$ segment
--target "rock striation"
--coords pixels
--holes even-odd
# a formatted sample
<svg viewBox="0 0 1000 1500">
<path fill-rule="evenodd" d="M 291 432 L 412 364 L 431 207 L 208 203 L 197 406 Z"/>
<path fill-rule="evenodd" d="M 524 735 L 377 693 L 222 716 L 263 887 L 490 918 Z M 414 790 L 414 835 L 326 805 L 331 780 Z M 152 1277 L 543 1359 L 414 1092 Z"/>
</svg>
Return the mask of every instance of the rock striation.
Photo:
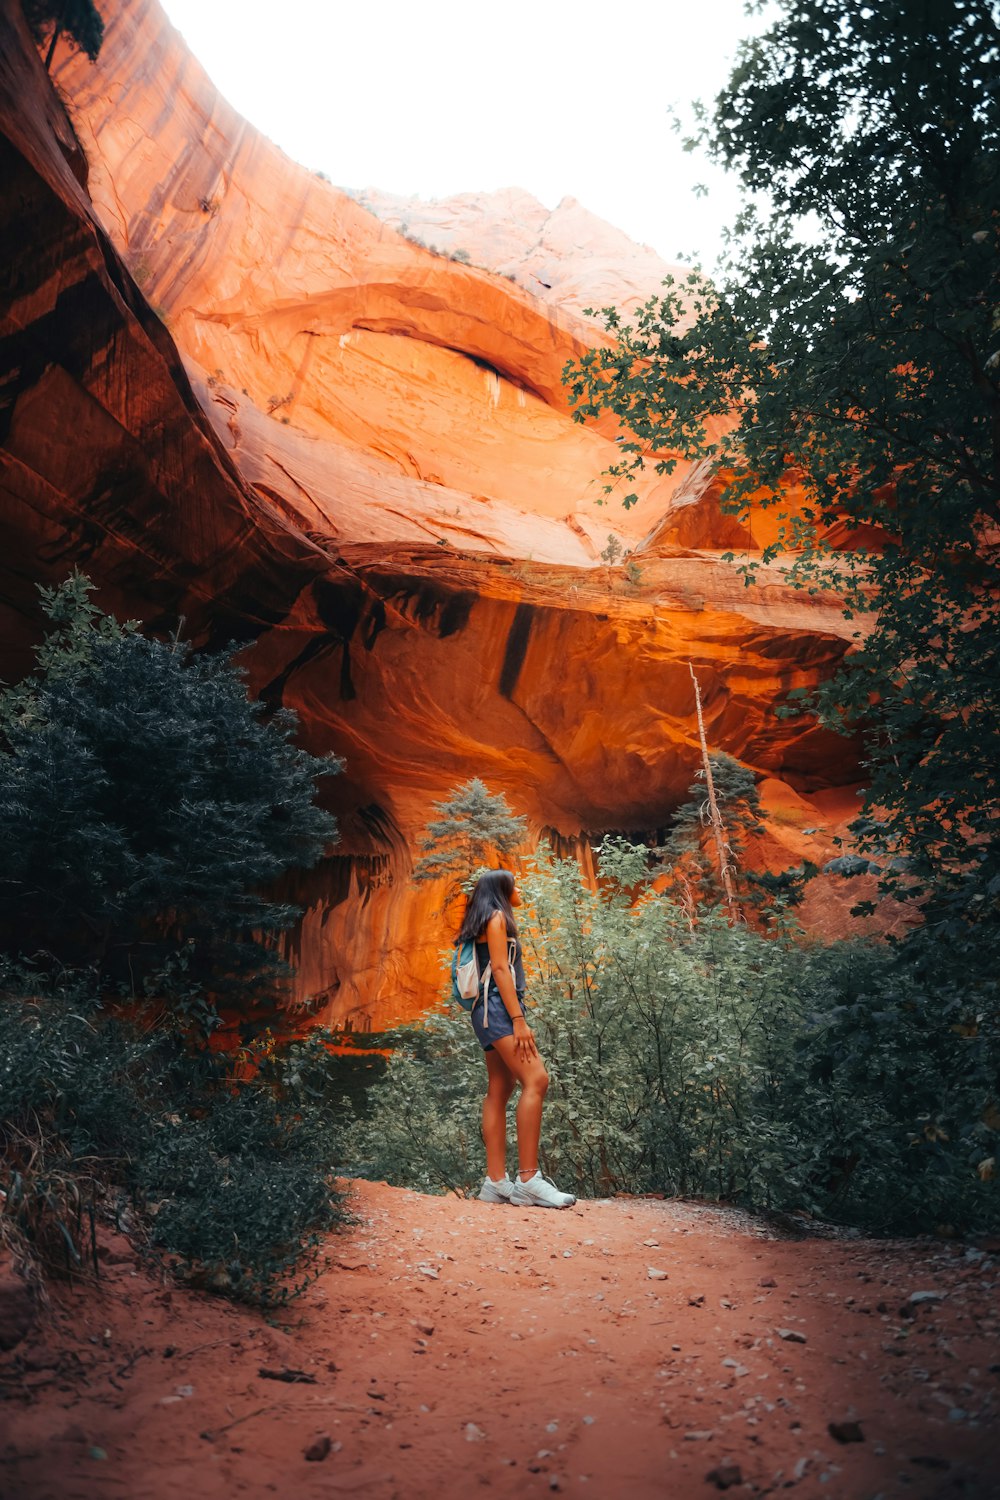
<svg viewBox="0 0 1000 1500">
<path fill-rule="evenodd" d="M 597 217 L 571 196 L 565 198 L 551 211 L 530 194 L 515 187 L 487 194 L 468 193 L 431 201 L 385 193 L 370 187 L 352 196 L 381 220 L 412 241 L 462 261 L 486 268 L 525 288 L 546 304 L 579 315 L 611 305 L 628 315 L 653 296 L 661 295 L 664 278 L 670 273 L 680 280 L 688 269 L 666 263 L 648 246 L 636 244 L 624 233 Z"/>
<path fill-rule="evenodd" d="M 11 247 L 0 337 L 3 674 L 16 673 L 37 630 L 33 587 L 79 565 L 97 581 L 104 606 L 189 635 L 200 646 L 240 642 L 254 691 L 299 713 L 308 747 L 347 758 L 327 792 L 343 835 L 322 865 L 288 885 L 306 913 L 288 948 L 299 970 L 295 1004 L 328 1024 L 378 1028 L 426 1008 L 439 989 L 440 892 L 409 880 L 414 843 L 431 810 L 455 783 L 479 775 L 541 830 L 573 847 L 601 829 L 657 830 L 685 794 L 698 760 L 689 660 L 699 675 L 711 741 L 767 778 L 786 831 L 765 859 L 823 855 L 849 812 L 857 768 L 850 743 L 773 717 L 775 698 L 831 669 L 850 630 L 833 601 L 796 594 L 774 567 L 749 591 L 721 553 L 767 543 L 767 516 L 741 529 L 718 511 L 720 479 L 696 464 L 644 479 L 633 511 L 600 502 L 617 432 L 573 424 L 559 378 L 563 364 L 603 335 L 581 312 L 592 301 L 634 302 L 668 269 L 568 200 L 550 214 L 523 194 L 459 201 L 447 223 L 478 266 L 424 248 L 393 227 L 403 206 L 372 197 L 377 213 L 285 157 L 223 101 L 154 0 L 102 5 L 107 33 L 97 65 L 59 45 L 50 86 L 14 0 L 0 0 L 0 152 L 4 244 Z M 831 887 L 816 906 L 828 928 L 857 896 Z M 629 572 L 601 560 L 610 533 L 633 554 Z"/>
</svg>

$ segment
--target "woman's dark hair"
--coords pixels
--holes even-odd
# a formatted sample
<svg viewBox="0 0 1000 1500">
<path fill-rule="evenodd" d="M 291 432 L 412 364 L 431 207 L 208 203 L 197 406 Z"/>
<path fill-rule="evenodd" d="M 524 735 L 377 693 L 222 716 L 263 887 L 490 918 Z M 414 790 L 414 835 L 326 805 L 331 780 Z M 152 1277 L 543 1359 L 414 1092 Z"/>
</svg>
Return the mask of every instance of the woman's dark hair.
<svg viewBox="0 0 1000 1500">
<path fill-rule="evenodd" d="M 515 876 L 505 869 L 488 871 L 480 877 L 469 896 L 461 925 L 455 940 L 456 945 L 479 936 L 494 913 L 499 910 L 506 918 L 508 936 L 516 937 L 518 932 L 510 900 L 516 884 Z"/>
</svg>

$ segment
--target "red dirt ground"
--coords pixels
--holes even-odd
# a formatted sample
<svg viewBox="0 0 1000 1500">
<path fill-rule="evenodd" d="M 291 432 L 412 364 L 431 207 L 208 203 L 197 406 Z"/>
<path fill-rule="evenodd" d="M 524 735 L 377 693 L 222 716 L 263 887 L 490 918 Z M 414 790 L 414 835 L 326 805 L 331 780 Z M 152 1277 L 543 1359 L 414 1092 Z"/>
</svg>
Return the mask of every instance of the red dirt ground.
<svg viewBox="0 0 1000 1500">
<path fill-rule="evenodd" d="M 119 1236 L 108 1242 L 101 1286 L 61 1292 L 37 1334 L 0 1359 L 0 1490 L 5 1500 L 209 1500 L 361 1494 L 373 1500 L 457 1500 L 486 1488 L 498 1498 L 558 1493 L 586 1500 L 686 1500 L 719 1492 L 856 1500 L 1000 1496 L 997 1260 L 990 1252 L 940 1242 L 780 1237 L 748 1216 L 689 1203 L 636 1199 L 583 1202 L 570 1211 L 525 1210 L 429 1196 L 360 1180 L 350 1186 L 356 1225 L 331 1241 L 331 1267 L 273 1326 L 258 1313 L 164 1284 L 146 1272 Z M 301 1370 L 312 1382 L 290 1384 L 261 1376 L 261 1368 Z"/>
</svg>

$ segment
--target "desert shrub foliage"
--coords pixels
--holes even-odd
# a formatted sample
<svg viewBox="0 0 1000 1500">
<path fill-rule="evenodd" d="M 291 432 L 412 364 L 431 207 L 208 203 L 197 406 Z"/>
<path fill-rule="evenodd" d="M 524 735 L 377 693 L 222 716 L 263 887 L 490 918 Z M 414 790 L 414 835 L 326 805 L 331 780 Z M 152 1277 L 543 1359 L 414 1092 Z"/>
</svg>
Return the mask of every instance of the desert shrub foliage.
<svg viewBox="0 0 1000 1500">
<path fill-rule="evenodd" d="M 652 889 L 647 850 L 611 839 L 602 846 L 599 890 L 586 887 L 574 862 L 542 859 L 522 882 L 526 905 L 521 924 L 528 967 L 530 1019 L 551 1076 L 542 1141 L 542 1167 L 581 1196 L 650 1192 L 721 1199 L 761 1209 L 794 1210 L 879 1232 L 909 1232 L 947 1225 L 958 1230 L 998 1221 L 991 1163 L 995 1131 L 990 1124 L 1000 1046 L 995 1021 L 956 990 L 949 1002 L 936 979 L 920 989 L 910 962 L 884 944 L 811 945 L 775 918 L 769 936 L 728 921 L 720 910 L 705 909 L 693 926 L 686 907 Z M 486 1074 L 465 1013 L 445 1007 L 401 1038 L 384 1078 L 374 1089 L 374 1113 L 350 1145 L 363 1171 L 430 1190 L 477 1188 L 484 1169 L 478 1119 Z"/>
<path fill-rule="evenodd" d="M 327 1055 L 321 1040 L 280 1043 L 270 1032 L 290 970 L 278 958 L 270 937 L 293 923 L 297 909 L 270 896 L 268 886 L 286 871 L 314 864 L 337 833 L 333 818 L 317 804 L 317 778 L 340 768 L 296 746 L 294 716 L 267 712 L 248 698 L 242 673 L 228 655 L 200 655 L 180 639 L 157 640 L 99 610 L 89 580 L 75 572 L 61 587 L 41 590 L 48 627 L 32 673 L 0 694 L 0 1240 L 41 1287 L 46 1272 L 97 1270 L 96 1225 L 101 1216 L 124 1217 L 134 1237 L 198 1283 L 256 1303 L 279 1303 L 304 1284 L 318 1262 L 321 1235 L 343 1216 L 330 1172 L 338 1155 L 333 1112 L 313 1082 Z M 228 1021 L 227 1047 L 212 1039 Z"/>
<path fill-rule="evenodd" d="M 138 1244 L 193 1282 L 247 1301 L 274 1306 L 307 1283 L 320 1263 L 320 1235 L 340 1222 L 344 1213 L 330 1173 L 338 1152 L 331 1113 L 317 1108 L 301 1088 L 301 1054 L 321 1043 L 259 1046 L 234 1055 L 191 1051 L 190 1042 L 170 1019 L 109 1014 L 79 974 L 44 980 L 8 963 L 0 974 L 0 1241 L 36 1283 L 48 1274 L 96 1272 L 96 1225 L 108 1217 L 127 1226 Z"/>
</svg>

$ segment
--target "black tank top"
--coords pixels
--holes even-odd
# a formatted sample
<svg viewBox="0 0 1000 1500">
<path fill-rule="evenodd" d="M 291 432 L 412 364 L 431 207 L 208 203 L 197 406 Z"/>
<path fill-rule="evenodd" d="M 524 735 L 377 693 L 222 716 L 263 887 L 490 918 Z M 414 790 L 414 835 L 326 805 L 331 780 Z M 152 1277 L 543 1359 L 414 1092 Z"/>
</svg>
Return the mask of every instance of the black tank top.
<svg viewBox="0 0 1000 1500">
<path fill-rule="evenodd" d="M 526 987 L 520 938 L 516 938 L 513 968 L 516 994 L 520 997 L 524 995 Z M 481 975 L 490 959 L 488 942 L 476 940 L 476 954 Z M 490 994 L 500 994 L 491 973 L 490 988 Z"/>
</svg>

